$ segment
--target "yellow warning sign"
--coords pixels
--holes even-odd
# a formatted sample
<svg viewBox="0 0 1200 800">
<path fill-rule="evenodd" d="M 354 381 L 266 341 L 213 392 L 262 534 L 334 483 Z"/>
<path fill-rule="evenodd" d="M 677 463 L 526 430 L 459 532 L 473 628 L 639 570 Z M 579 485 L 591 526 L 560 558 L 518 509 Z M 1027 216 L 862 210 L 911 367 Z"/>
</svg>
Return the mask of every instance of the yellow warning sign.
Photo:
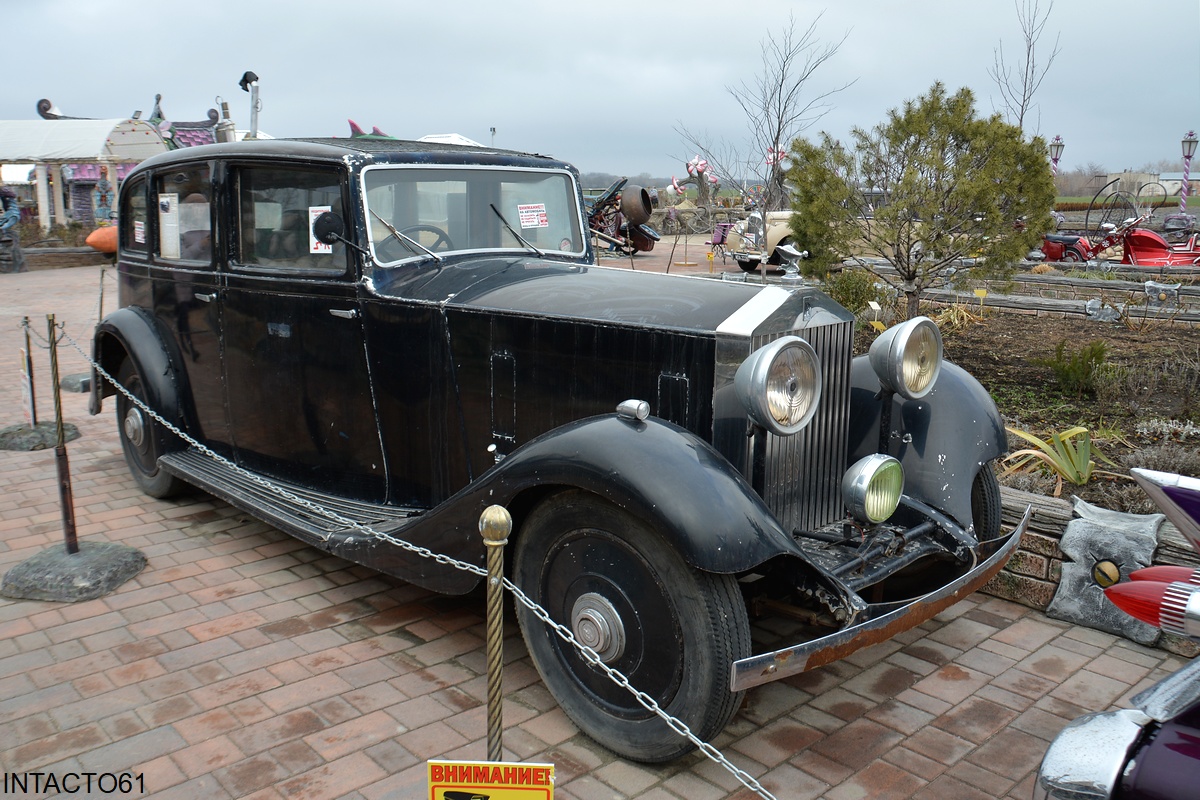
<svg viewBox="0 0 1200 800">
<path fill-rule="evenodd" d="M 464 761 L 428 761 L 429 800 L 553 800 L 554 764 L 540 763 L 480 762 Z"/>
</svg>

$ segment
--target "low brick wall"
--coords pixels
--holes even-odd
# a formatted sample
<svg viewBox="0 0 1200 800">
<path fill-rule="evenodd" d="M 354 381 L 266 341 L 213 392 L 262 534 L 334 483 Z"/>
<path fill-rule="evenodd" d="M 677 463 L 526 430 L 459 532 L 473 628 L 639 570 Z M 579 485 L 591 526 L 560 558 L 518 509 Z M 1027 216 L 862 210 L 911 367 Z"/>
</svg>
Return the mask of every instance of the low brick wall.
<svg viewBox="0 0 1200 800">
<path fill-rule="evenodd" d="M 982 588 L 984 592 L 1044 611 L 1053 597 L 1059 582 L 1063 558 L 1059 543 L 1066 526 L 1073 516 L 1071 504 L 1065 500 L 1001 487 L 1002 505 L 1002 524 L 1007 528 L 1015 527 L 1027 506 L 1032 505 L 1034 509 L 1029 528 L 1023 536 L 1018 549 L 1004 569 Z"/>
<path fill-rule="evenodd" d="M 1043 611 L 1048 607 L 1058 587 L 1064 556 L 1059 545 L 1066 526 L 1074 516 L 1071 503 L 1066 500 L 1001 487 L 1002 503 L 1002 525 L 1009 530 L 1019 522 L 1027 506 L 1033 506 L 1034 512 L 1029 526 L 1013 556 L 1003 570 L 982 588 L 983 592 Z M 1158 533 L 1158 543 L 1153 556 L 1153 563 L 1200 567 L 1200 555 L 1171 522 L 1165 520 Z M 1190 657 L 1200 654 L 1200 644 L 1164 633 L 1159 644 L 1164 649 Z"/>
<path fill-rule="evenodd" d="M 86 266 L 107 265 L 113 263 L 113 258 L 90 247 L 46 247 L 34 248 L 23 248 L 26 269 L 30 271 Z"/>
</svg>

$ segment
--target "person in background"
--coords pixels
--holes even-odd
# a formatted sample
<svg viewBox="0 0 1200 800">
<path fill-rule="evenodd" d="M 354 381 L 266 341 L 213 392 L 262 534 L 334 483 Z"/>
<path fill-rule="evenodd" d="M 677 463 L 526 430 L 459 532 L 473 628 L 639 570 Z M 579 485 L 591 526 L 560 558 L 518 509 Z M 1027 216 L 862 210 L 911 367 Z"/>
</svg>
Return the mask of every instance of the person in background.
<svg viewBox="0 0 1200 800">
<path fill-rule="evenodd" d="M 20 246 L 17 224 L 20 220 L 20 210 L 15 193 L 7 187 L 0 184 L 0 252 L 0 272 L 25 272 L 24 258 Z"/>
</svg>

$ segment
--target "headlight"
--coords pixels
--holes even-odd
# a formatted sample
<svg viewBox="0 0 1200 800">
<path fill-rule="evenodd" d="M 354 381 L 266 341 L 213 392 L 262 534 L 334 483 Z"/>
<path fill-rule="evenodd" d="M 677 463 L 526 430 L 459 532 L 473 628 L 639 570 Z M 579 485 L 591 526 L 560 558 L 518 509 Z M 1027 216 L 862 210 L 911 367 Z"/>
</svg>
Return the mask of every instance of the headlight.
<svg viewBox="0 0 1200 800">
<path fill-rule="evenodd" d="M 918 399 L 927 394 L 933 387 L 940 372 L 943 355 L 942 338 L 936 324 L 927 317 L 920 316 L 895 326 L 878 337 L 872 344 L 869 351 L 870 364 L 884 386 L 908 399 Z"/>
<path fill-rule="evenodd" d="M 793 435 L 808 424 L 816 410 L 822 387 L 819 359 L 811 345 L 800 337 L 788 336 L 777 340 L 755 351 L 739 368 L 735 377 L 735 392 L 754 422 L 779 435 Z"/>
<path fill-rule="evenodd" d="M 843 499 L 851 515 L 862 522 L 870 524 L 882 522 L 891 517 L 897 507 L 903 488 L 904 479 L 902 466 L 895 458 L 881 454 L 872 454 L 856 462 L 844 475 L 842 485 Z"/>
</svg>

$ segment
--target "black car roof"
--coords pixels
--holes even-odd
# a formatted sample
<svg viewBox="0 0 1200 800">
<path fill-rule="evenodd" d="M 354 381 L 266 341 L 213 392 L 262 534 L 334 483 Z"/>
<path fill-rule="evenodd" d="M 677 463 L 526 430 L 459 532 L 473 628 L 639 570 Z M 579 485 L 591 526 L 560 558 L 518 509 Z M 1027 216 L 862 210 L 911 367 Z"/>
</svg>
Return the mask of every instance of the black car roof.
<svg viewBox="0 0 1200 800">
<path fill-rule="evenodd" d="M 406 163 L 483 164 L 487 165 L 574 169 L 571 165 L 548 156 L 476 145 L 461 145 L 393 139 L 353 138 L 321 138 L 267 139 L 196 146 L 157 155 L 139 165 L 138 170 L 181 162 L 210 158 L 264 157 L 318 161 L 343 161 L 348 159 L 360 165 L 375 163 Z"/>
</svg>

